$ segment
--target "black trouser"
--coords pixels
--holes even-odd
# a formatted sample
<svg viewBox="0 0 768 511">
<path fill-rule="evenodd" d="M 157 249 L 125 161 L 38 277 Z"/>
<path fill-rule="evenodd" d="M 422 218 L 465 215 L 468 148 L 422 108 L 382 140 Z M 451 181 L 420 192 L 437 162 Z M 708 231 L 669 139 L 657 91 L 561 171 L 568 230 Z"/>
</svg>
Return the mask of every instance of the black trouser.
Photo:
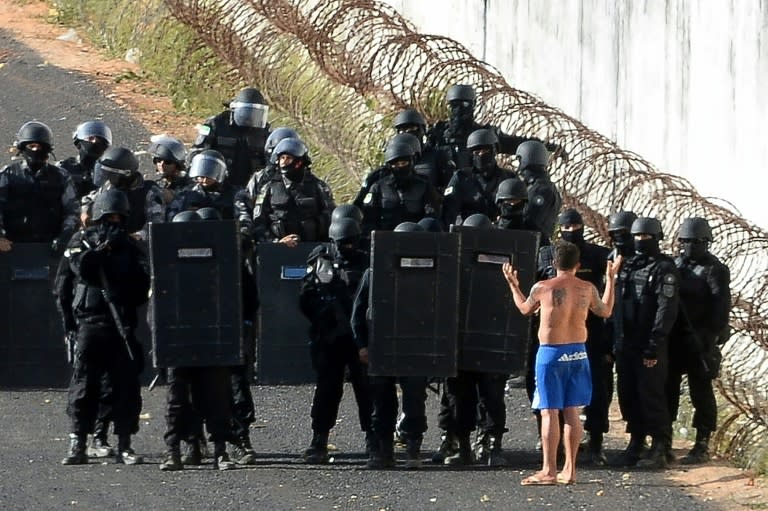
<svg viewBox="0 0 768 511">
<path fill-rule="evenodd" d="M 586 419 L 584 425 L 584 429 L 592 433 L 606 433 L 609 429 L 609 410 L 613 395 L 614 390 L 613 369 L 613 361 L 609 360 L 607 355 L 601 354 L 590 354 L 588 349 L 592 383 L 592 397 L 590 403 L 585 409 Z"/>
<path fill-rule="evenodd" d="M 233 440 L 249 437 L 249 425 L 255 422 L 255 411 L 251 389 L 251 372 L 248 365 L 230 367 L 231 390 L 232 402 L 232 428 Z"/>
<path fill-rule="evenodd" d="M 427 429 L 426 408 L 426 396 L 427 378 L 411 376 L 407 377 L 393 377 L 369 376 L 373 401 L 372 427 L 378 438 L 392 438 L 396 426 L 398 411 L 398 405 L 396 389 L 396 381 L 400 383 L 402 395 L 402 405 L 404 416 L 400 428 L 406 440 L 416 441 L 422 439 L 424 433 Z"/>
<path fill-rule="evenodd" d="M 673 422 L 677 417 L 679 406 L 682 375 L 687 373 L 689 390 L 691 403 L 694 409 L 693 425 L 697 430 L 697 435 L 713 433 L 716 429 L 717 417 L 717 406 L 711 377 L 699 360 L 697 354 L 690 354 L 687 361 L 670 361 L 670 368 L 667 386 L 667 395 L 670 418 Z"/>
<path fill-rule="evenodd" d="M 179 447 L 180 441 L 199 437 L 200 420 L 204 421 L 212 442 L 224 442 L 230 438 L 231 418 L 231 387 L 228 367 L 186 367 L 186 368 L 168 368 L 168 383 L 165 443 L 170 448 Z"/>
<path fill-rule="evenodd" d="M 316 372 L 316 383 L 311 410 L 312 424 L 312 431 L 320 433 L 328 433 L 335 425 L 341 400 L 343 396 L 345 369 L 348 368 L 351 382 L 357 405 L 360 425 L 363 431 L 371 431 L 371 426 L 373 407 L 369 382 L 366 367 L 360 362 L 358 350 L 352 338 L 348 336 L 337 339 L 332 343 L 318 342 L 310 344 L 310 351 L 313 368 Z"/>
<path fill-rule="evenodd" d="M 504 391 L 507 375 L 492 373 L 483 373 L 471 371 L 459 371 L 457 377 L 446 379 L 446 386 L 448 397 L 454 416 L 453 420 L 456 427 L 456 433 L 460 435 L 466 435 L 475 429 L 478 424 L 478 404 L 484 412 L 480 425 L 481 431 L 500 437 L 506 430 L 506 409 Z"/>
<path fill-rule="evenodd" d="M 96 421 L 94 429 L 94 436 L 100 436 L 107 437 L 112 413 L 111 405 L 112 399 L 112 387 L 108 375 L 104 373 L 101 383 L 101 391 Z"/>
<path fill-rule="evenodd" d="M 447 390 L 447 379 L 442 379 L 441 383 L 440 398 L 438 417 L 438 426 L 441 430 L 453 433 L 457 432 L 456 431 L 455 415 L 453 409 Z"/>
<path fill-rule="evenodd" d="M 102 385 L 105 374 L 111 383 L 112 391 L 106 403 L 112 410 L 111 417 L 114 423 L 114 431 L 119 436 L 135 434 L 139 428 L 139 416 L 142 405 L 137 363 L 130 359 L 124 341 L 114 325 L 96 325 L 82 322 L 79 327 L 73 372 L 68 393 L 68 405 L 67 412 L 71 420 L 71 432 L 80 435 L 85 435 L 93 432 L 102 394 Z"/>
<path fill-rule="evenodd" d="M 665 347 L 658 350 L 657 364 L 650 368 L 644 366 L 642 350 L 631 347 L 624 347 L 617 355 L 616 367 L 617 371 L 617 387 L 620 407 L 623 417 L 627 423 L 627 433 L 643 436 L 649 433 L 654 439 L 659 438 L 668 442 L 671 441 L 671 422 L 669 414 L 666 390 L 668 375 L 668 356 Z"/>
</svg>

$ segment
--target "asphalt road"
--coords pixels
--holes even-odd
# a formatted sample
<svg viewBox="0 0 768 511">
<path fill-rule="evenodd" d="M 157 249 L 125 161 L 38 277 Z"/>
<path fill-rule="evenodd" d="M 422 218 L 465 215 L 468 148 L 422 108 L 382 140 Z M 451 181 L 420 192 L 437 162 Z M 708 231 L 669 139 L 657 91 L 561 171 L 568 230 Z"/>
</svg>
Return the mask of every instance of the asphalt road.
<svg viewBox="0 0 768 511">
<path fill-rule="evenodd" d="M 493 470 L 483 467 L 458 470 L 426 463 L 421 471 L 406 471 L 401 467 L 385 471 L 366 471 L 362 435 L 356 425 L 356 413 L 348 391 L 330 441 L 338 447 L 332 464 L 322 467 L 303 465 L 300 454 L 310 441 L 309 414 L 312 387 L 254 387 L 258 421 L 251 435 L 259 458 L 258 465 L 220 473 L 209 465 L 176 473 L 162 473 L 158 468 L 164 449 L 164 387 L 144 394 L 142 428 L 135 441 L 135 448 L 148 459 L 146 465 L 127 467 L 110 462 L 94 462 L 86 466 L 66 467 L 59 464 L 67 449 L 66 391 L 60 390 L 0 390 L 0 510 L 45 509 L 266 509 L 286 510 L 305 509 L 443 510 L 474 509 L 491 510 L 504 509 L 693 510 L 714 509 L 711 504 L 695 501 L 664 479 L 664 474 L 583 467 L 577 485 L 566 487 L 520 487 L 520 480 L 539 466 L 541 456 L 533 450 L 535 427 L 523 391 L 515 391 L 508 399 L 509 430 L 504 443 L 511 466 Z M 47 123 L 54 131 L 58 160 L 72 155 L 71 134 L 78 122 L 101 117 L 112 127 L 116 144 L 143 150 L 149 137 L 145 129 L 122 109 L 103 96 L 87 78 L 43 61 L 0 29 L 0 121 L 0 142 L 10 145 L 19 126 L 33 118 Z M 424 446 L 425 458 L 438 447 L 439 437 L 432 418 L 436 417 L 437 398 L 429 395 L 430 426 Z M 621 445 L 608 445 L 615 452 Z"/>
</svg>

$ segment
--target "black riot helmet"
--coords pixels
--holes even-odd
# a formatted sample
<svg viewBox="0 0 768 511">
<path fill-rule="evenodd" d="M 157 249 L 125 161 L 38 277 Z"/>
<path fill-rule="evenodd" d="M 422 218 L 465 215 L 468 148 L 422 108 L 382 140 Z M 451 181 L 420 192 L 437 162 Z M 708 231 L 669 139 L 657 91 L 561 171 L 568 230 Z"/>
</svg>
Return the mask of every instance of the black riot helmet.
<svg viewBox="0 0 768 511">
<path fill-rule="evenodd" d="M 691 217 L 685 219 L 682 224 L 678 236 L 678 240 L 701 240 L 711 242 L 713 239 L 711 227 L 706 219 L 698 217 Z"/>
<path fill-rule="evenodd" d="M 412 222 L 402 222 L 395 227 L 394 232 L 421 232 L 425 231 L 424 227 L 418 223 Z"/>
<path fill-rule="evenodd" d="M 331 218 L 331 223 L 335 222 L 340 219 L 345 218 L 351 219 L 359 224 L 363 221 L 363 216 L 362 212 L 356 205 L 352 204 L 343 204 L 334 208 Z"/>
<path fill-rule="evenodd" d="M 426 122 L 421 114 L 417 111 L 413 109 L 408 109 L 398 113 L 393 120 L 393 126 L 398 133 L 409 133 L 421 139 L 424 135 L 426 131 Z"/>
<path fill-rule="evenodd" d="M 481 229 L 490 229 L 493 225 L 491 221 L 487 215 L 480 213 L 475 213 L 464 219 L 461 225 L 464 227 L 469 227 Z"/>
<path fill-rule="evenodd" d="M 517 148 L 516 155 L 519 160 L 518 170 L 522 172 L 524 170 L 530 167 L 539 168 L 546 168 L 549 162 L 549 152 L 544 144 L 541 142 L 533 140 L 522 142 Z"/>
<path fill-rule="evenodd" d="M 18 131 L 14 143 L 14 148 L 21 152 L 28 143 L 38 143 L 46 147 L 45 154 L 50 153 L 53 148 L 53 135 L 51 129 L 44 123 L 36 121 L 29 121 L 22 125 Z"/>
<path fill-rule="evenodd" d="M 128 188 L 133 181 L 134 175 L 138 170 L 139 162 L 132 151 L 123 147 L 109 147 L 97 162 L 94 174 L 103 174 L 110 183 L 117 188 L 124 189 Z"/>
<path fill-rule="evenodd" d="M 503 180 L 499 185 L 496 194 L 495 201 L 497 205 L 501 202 L 511 200 L 528 201 L 528 191 L 524 182 L 518 178 L 514 177 Z"/>
<path fill-rule="evenodd" d="M 191 162 L 189 172 L 189 176 L 194 179 L 198 177 L 206 177 L 220 183 L 225 179 L 227 168 L 226 163 L 222 155 L 217 151 L 208 149 L 194 155 Z"/>
<path fill-rule="evenodd" d="M 185 145 L 178 139 L 166 135 L 152 136 L 151 142 L 148 148 L 148 152 L 153 158 L 153 162 L 162 161 L 175 163 L 180 170 L 184 169 L 187 153 Z"/>
<path fill-rule="evenodd" d="M 471 150 L 485 146 L 491 147 L 495 150 L 498 144 L 498 138 L 493 129 L 482 128 L 474 131 L 468 136 L 466 145 L 468 150 Z"/>
<path fill-rule="evenodd" d="M 335 242 L 341 242 L 345 240 L 358 239 L 361 234 L 360 224 L 351 218 L 340 218 L 331 222 L 328 237 Z"/>
<path fill-rule="evenodd" d="M 409 144 L 413 148 L 414 156 L 415 158 L 419 158 L 422 152 L 422 144 L 420 139 L 414 135 L 410 133 L 399 133 L 393 137 L 389 140 L 388 144 Z"/>
<path fill-rule="evenodd" d="M 180 223 L 194 221 L 201 221 L 202 219 L 199 213 L 196 211 L 187 210 L 189 211 L 182 211 L 175 215 L 172 219 L 172 223 Z"/>
<path fill-rule="evenodd" d="M 384 159 L 385 163 L 390 164 L 395 161 L 400 160 L 408 160 L 412 161 L 415 155 L 415 153 L 412 145 L 407 143 L 391 143 L 387 145 L 384 155 Z"/>
<path fill-rule="evenodd" d="M 93 203 L 92 212 L 93 214 L 92 219 L 95 223 L 101 221 L 105 216 L 113 214 L 119 214 L 125 221 L 130 213 L 130 204 L 127 196 L 123 191 L 113 188 L 98 193 Z"/>
<path fill-rule="evenodd" d="M 219 210 L 213 207 L 208 206 L 201 208 L 196 211 L 197 215 L 203 220 L 222 220 L 222 216 Z"/>
<path fill-rule="evenodd" d="M 99 137 L 105 142 L 107 146 L 112 145 L 112 131 L 102 120 L 92 120 L 90 121 L 86 121 L 78 125 L 73 133 L 73 142 L 76 147 L 80 143 L 78 142 L 87 141 L 92 137 Z"/>
<path fill-rule="evenodd" d="M 240 91 L 229 105 L 232 112 L 232 122 L 238 126 L 252 128 L 262 128 L 266 127 L 268 114 L 269 109 L 263 96 L 259 90 L 248 86 Z"/>
<path fill-rule="evenodd" d="M 574 208 L 568 208 L 561 213 L 558 217 L 557 223 L 559 226 L 572 225 L 583 225 L 584 223 L 582 215 Z"/>
<path fill-rule="evenodd" d="M 425 217 L 420 220 L 417 223 L 422 226 L 425 231 L 430 232 L 436 233 L 443 232 L 443 228 L 440 222 L 436 218 L 432 217 Z"/>
<path fill-rule="evenodd" d="M 608 231 L 611 235 L 615 232 L 627 231 L 625 233 L 629 233 L 633 223 L 637 219 L 637 215 L 631 211 L 620 211 L 610 215 L 608 222 Z"/>
<path fill-rule="evenodd" d="M 638 217 L 633 223 L 630 231 L 634 238 L 635 252 L 640 255 L 647 255 L 651 256 L 656 255 L 660 252 L 659 242 L 663 237 L 663 232 L 661 224 L 658 219 L 650 217 Z M 651 235 L 650 239 L 638 239 L 636 235 Z"/>
<path fill-rule="evenodd" d="M 447 90 L 446 97 L 446 102 L 450 104 L 455 101 L 463 101 L 470 102 L 474 106 L 476 95 L 473 87 L 469 85 L 457 84 L 458 85 L 453 85 Z"/>
<path fill-rule="evenodd" d="M 282 140 L 287 138 L 300 139 L 299 135 L 294 129 L 286 127 L 278 127 L 271 132 L 267 138 L 264 149 L 265 156 L 269 159 L 271 163 L 275 164 L 277 156 L 275 153 L 273 162 L 273 154 L 276 147 Z"/>
</svg>

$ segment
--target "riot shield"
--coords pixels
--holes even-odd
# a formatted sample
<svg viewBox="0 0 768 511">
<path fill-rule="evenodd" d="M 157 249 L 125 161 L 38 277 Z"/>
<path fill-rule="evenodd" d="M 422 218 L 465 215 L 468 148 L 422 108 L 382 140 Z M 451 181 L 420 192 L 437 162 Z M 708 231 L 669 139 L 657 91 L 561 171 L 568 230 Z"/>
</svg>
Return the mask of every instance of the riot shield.
<svg viewBox="0 0 768 511">
<path fill-rule="evenodd" d="M 459 235 L 452 233 L 374 231 L 372 239 L 372 270 L 369 307 L 371 319 L 369 345 L 369 374 L 387 376 L 428 376 L 443 377 L 456 375 L 458 322 L 457 313 L 459 274 Z"/>
<path fill-rule="evenodd" d="M 62 387 L 68 383 L 70 371 L 67 359 L 62 322 L 57 310 L 52 292 L 58 261 L 51 256 L 50 247 L 45 243 L 15 243 L 10 252 L 0 253 L 0 387 Z"/>
<path fill-rule="evenodd" d="M 458 366 L 460 370 L 508 374 L 522 371 L 526 362 L 526 353 L 530 319 L 522 315 L 515 306 L 512 295 L 501 269 L 502 263 L 511 262 L 518 271 L 521 288 L 528 290 L 534 282 L 540 233 L 534 231 L 491 229 L 478 229 L 452 225 L 452 231 L 461 234 L 461 271 L 459 301 L 459 361 Z"/>
<path fill-rule="evenodd" d="M 240 246 L 237 221 L 231 220 L 150 224 L 150 244 L 152 283 L 150 310 L 154 366 L 159 367 L 233 366 L 244 364 Z"/>
<path fill-rule="evenodd" d="M 257 279 L 260 301 L 260 308 L 258 312 L 257 373 L 257 383 L 268 385 L 294 385 L 314 382 L 315 376 L 310 357 L 309 342 L 309 322 L 302 313 L 299 307 L 299 295 L 302 279 L 306 273 L 308 255 L 319 243 L 299 243 L 295 249 L 279 243 L 261 243 L 257 246 L 258 262 L 258 274 Z"/>
</svg>

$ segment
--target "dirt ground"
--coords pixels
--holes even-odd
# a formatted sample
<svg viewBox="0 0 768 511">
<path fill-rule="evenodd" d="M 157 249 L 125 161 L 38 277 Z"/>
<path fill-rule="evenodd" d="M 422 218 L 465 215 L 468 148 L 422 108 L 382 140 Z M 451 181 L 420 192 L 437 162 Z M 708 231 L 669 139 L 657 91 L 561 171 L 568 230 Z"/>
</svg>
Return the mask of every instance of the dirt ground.
<svg viewBox="0 0 768 511">
<path fill-rule="evenodd" d="M 139 66 L 124 60 L 109 58 L 82 39 L 83 34 L 75 34 L 74 40 L 59 40 L 68 32 L 68 28 L 47 23 L 52 13 L 52 6 L 39 0 L 0 0 L 0 26 L 12 32 L 22 42 L 40 53 L 46 61 L 52 65 L 80 72 L 91 77 L 115 103 L 125 108 L 153 133 L 166 133 L 189 142 L 194 136 L 194 126 L 200 119 L 176 113 L 169 98 L 147 92 L 156 89 L 142 79 L 122 79 L 138 74 Z M 714 460 L 707 465 L 683 470 L 679 465 L 669 470 L 667 477 L 671 485 L 681 486 L 694 497 L 714 503 L 727 510 L 768 509 L 768 487 L 764 478 L 756 478 L 752 473 L 734 467 L 725 460 Z M 610 434 L 616 441 L 624 437 L 618 410 L 614 410 L 612 417 L 614 429 Z M 682 456 L 690 446 L 690 442 L 676 441 L 675 445 L 677 456 Z M 0 47 L 0 67 L 13 56 Z"/>
</svg>

